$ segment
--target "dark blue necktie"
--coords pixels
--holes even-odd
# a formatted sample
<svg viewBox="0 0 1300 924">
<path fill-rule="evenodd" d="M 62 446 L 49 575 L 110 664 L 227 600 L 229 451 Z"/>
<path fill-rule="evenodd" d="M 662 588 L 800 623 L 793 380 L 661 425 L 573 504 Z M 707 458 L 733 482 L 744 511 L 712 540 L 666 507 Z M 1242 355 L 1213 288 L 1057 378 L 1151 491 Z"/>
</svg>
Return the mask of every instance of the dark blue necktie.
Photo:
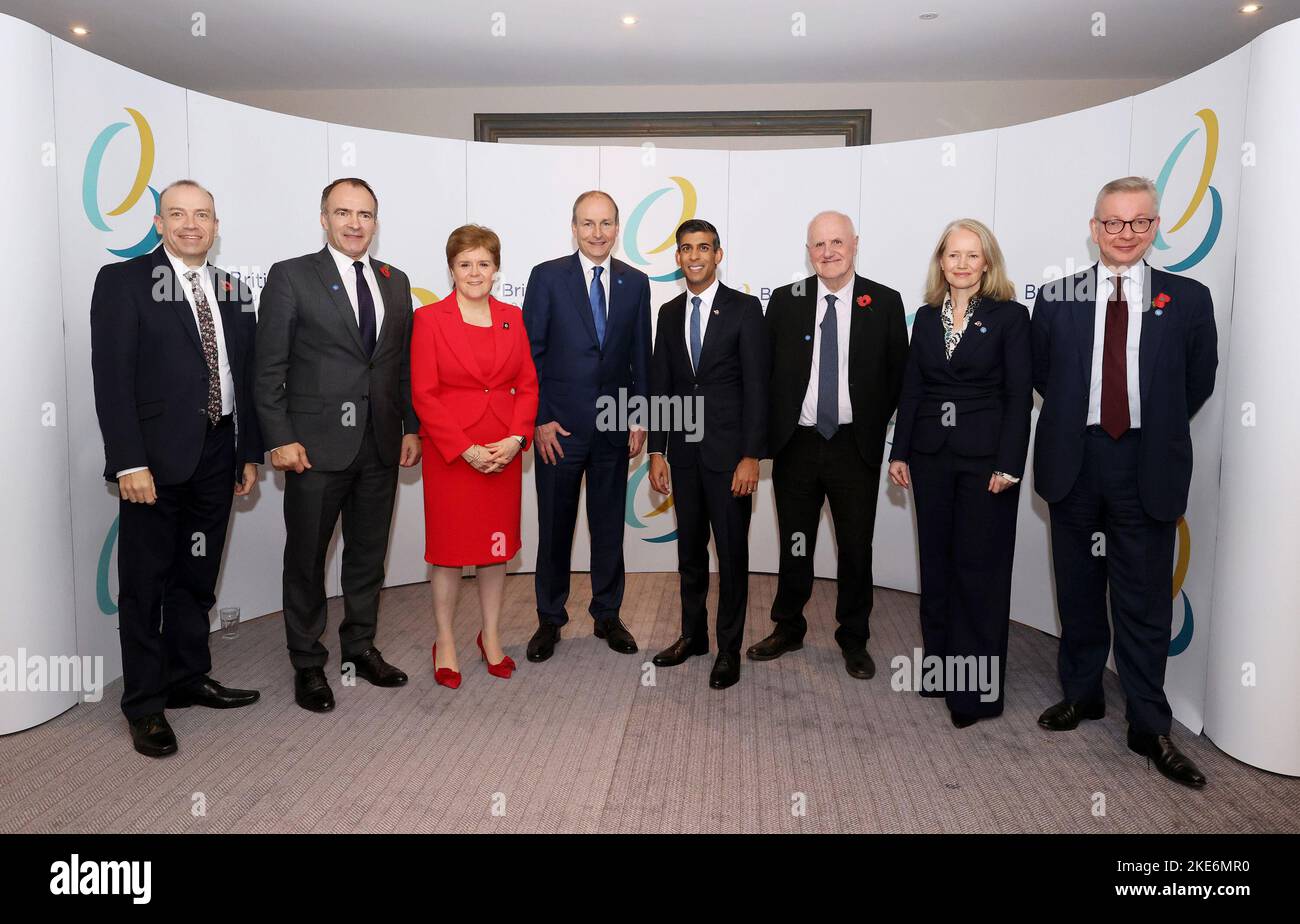
<svg viewBox="0 0 1300 924">
<path fill-rule="evenodd" d="M 691 300 L 693 305 L 690 317 L 690 352 L 693 371 L 698 371 L 699 358 L 701 350 L 700 309 L 702 299 L 698 296 L 693 296 Z"/>
<path fill-rule="evenodd" d="M 595 321 L 595 341 L 604 347 L 604 288 L 601 284 L 601 275 L 604 271 L 604 266 L 591 266 L 591 289 L 588 293 L 591 303 L 591 320 Z"/>
<path fill-rule="evenodd" d="M 373 297 L 363 272 L 364 264 L 358 260 L 352 264 L 356 272 L 356 283 L 359 331 L 363 345 L 368 356 L 372 354 L 377 340 L 376 322 L 376 312 Z"/>
<path fill-rule="evenodd" d="M 827 306 L 821 329 L 818 375 L 818 392 L 816 422 L 816 430 L 826 439 L 832 438 L 839 427 L 837 317 L 835 308 L 836 296 L 828 294 L 825 298 Z"/>
<path fill-rule="evenodd" d="M 590 289 L 589 295 L 598 343 L 603 347 L 606 325 L 606 304 L 604 290 L 600 278 L 604 268 L 600 266 L 593 266 L 593 278 Z"/>
</svg>

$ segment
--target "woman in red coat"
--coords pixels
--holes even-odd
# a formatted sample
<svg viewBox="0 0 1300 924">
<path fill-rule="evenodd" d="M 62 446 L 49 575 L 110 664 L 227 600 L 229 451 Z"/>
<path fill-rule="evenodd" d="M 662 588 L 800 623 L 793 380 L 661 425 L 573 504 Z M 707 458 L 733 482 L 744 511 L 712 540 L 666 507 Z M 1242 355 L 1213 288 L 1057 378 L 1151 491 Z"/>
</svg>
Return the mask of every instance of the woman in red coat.
<svg viewBox="0 0 1300 924">
<path fill-rule="evenodd" d="M 494 231 L 475 225 L 465 225 L 453 231 L 445 249 L 455 289 L 447 298 L 417 310 L 414 317 L 411 350 L 412 399 L 420 422 L 426 529 L 426 559 L 433 567 L 433 601 L 438 643 L 432 648 L 436 681 L 453 689 L 461 683 L 452 627 L 463 566 L 474 564 L 484 624 L 477 643 L 492 675 L 508 678 L 516 665 L 501 649 L 498 626 L 502 603 L 506 562 L 520 550 L 521 454 L 534 427 L 538 403 L 538 384 L 520 308 L 495 300 L 489 293 L 500 262 L 500 241 Z"/>
</svg>

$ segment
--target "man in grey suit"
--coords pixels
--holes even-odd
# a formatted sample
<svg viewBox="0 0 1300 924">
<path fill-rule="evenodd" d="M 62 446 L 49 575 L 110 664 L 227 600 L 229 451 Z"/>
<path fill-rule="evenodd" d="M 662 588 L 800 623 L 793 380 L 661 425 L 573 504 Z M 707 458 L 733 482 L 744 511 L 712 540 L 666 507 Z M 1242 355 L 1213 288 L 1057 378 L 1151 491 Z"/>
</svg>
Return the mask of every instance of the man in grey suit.
<svg viewBox="0 0 1300 924">
<path fill-rule="evenodd" d="M 322 251 L 273 264 L 261 296 L 256 338 L 255 402 L 273 467 L 286 473 L 284 505 L 286 536 L 283 570 L 283 605 L 290 660 L 295 669 L 295 700 L 304 709 L 326 713 L 335 703 L 323 669 L 329 655 L 319 640 L 326 626 L 325 564 L 327 547 L 341 513 L 343 534 L 342 581 L 345 615 L 339 631 L 343 666 L 378 686 L 401 686 L 408 676 L 384 660 L 375 646 L 378 607 L 397 481 L 397 465 L 412 467 L 420 461 L 419 425 L 410 400 L 409 347 L 412 319 L 410 286 L 406 274 L 367 255 L 377 225 L 377 199 L 365 180 L 344 177 L 329 184 L 322 193 L 320 218 L 328 243 Z"/>
</svg>

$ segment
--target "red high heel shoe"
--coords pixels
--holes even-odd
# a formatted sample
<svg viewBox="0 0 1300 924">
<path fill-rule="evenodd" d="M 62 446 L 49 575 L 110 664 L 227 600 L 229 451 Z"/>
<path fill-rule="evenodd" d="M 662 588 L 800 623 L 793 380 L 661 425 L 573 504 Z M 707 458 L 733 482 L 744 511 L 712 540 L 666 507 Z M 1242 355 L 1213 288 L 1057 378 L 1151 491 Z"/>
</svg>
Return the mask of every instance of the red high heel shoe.
<svg viewBox="0 0 1300 924">
<path fill-rule="evenodd" d="M 437 668 L 436 663 L 436 642 L 432 648 L 432 655 L 435 668 L 434 677 L 437 684 L 445 686 L 452 689 L 457 689 L 461 683 L 461 673 L 447 668 Z"/>
<path fill-rule="evenodd" d="M 493 676 L 505 679 L 509 679 L 516 668 L 516 664 L 508 655 L 503 657 L 502 661 L 495 664 L 488 663 L 482 641 L 482 634 L 481 630 L 476 639 L 476 642 L 480 650 L 482 660 L 486 663 L 488 672 Z"/>
</svg>

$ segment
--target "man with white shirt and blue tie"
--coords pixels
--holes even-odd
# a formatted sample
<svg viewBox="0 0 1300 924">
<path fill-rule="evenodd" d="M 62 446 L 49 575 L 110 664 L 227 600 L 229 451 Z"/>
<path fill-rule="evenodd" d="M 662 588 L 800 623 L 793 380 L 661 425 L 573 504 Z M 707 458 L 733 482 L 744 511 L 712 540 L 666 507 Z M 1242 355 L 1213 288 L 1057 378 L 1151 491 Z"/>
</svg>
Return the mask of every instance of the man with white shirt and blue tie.
<svg viewBox="0 0 1300 924">
<path fill-rule="evenodd" d="M 535 440 L 539 532 L 535 584 L 539 626 L 527 646 L 527 658 L 535 663 L 550 659 L 568 618 L 566 606 L 570 588 L 571 552 L 582 484 L 586 481 L 587 520 L 591 539 L 591 612 L 595 635 L 618 653 L 636 653 L 636 642 L 620 618 L 624 587 L 623 532 L 628 460 L 641 452 L 647 433 L 630 419 L 631 408 L 647 399 L 651 345 L 649 277 L 611 255 L 619 230 L 618 208 L 611 195 L 592 189 L 576 197 L 570 222 L 578 252 L 534 266 L 525 293 L 523 317 L 539 382 L 539 402 Z M 602 408 L 625 409 L 626 413 L 602 414 Z"/>
<path fill-rule="evenodd" d="M 155 226 L 162 243 L 153 252 L 103 267 L 95 281 L 90 314 L 95 403 L 106 454 L 105 479 L 117 482 L 120 498 L 118 533 L 119 630 L 123 661 L 123 707 L 136 751 L 157 758 L 176 752 L 178 743 L 163 710 L 194 705 L 232 709 L 257 701 L 258 691 L 227 688 L 210 678 L 209 621 L 233 497 L 251 492 L 264 449 L 252 398 L 252 360 L 255 317 L 250 293 L 240 280 L 206 263 L 219 226 L 213 196 L 193 180 L 177 180 L 161 192 Z"/>
<path fill-rule="evenodd" d="M 283 582 L 284 619 L 290 659 L 295 671 L 295 701 L 307 711 L 329 712 L 336 704 L 324 672 L 329 653 L 320 640 L 326 626 L 325 559 L 336 523 L 341 519 L 343 543 L 341 578 L 345 612 L 339 631 L 342 670 L 383 688 L 405 685 L 408 675 L 384 660 L 375 644 L 380 598 L 399 468 L 415 466 L 420 458 L 419 423 L 411 404 L 409 351 L 413 312 L 409 280 L 402 271 L 368 254 L 377 226 L 378 200 L 368 183 L 358 178 L 341 178 L 324 187 L 319 218 L 328 243 L 321 251 L 273 264 L 261 296 L 257 329 L 255 397 L 272 464 L 285 474 L 284 516 L 286 531 Z"/>
<path fill-rule="evenodd" d="M 768 450 L 773 460 L 772 476 L 780 536 L 778 588 L 771 609 L 773 633 L 747 650 L 750 659 L 766 661 L 801 648 L 807 624 L 803 611 L 813 589 L 815 544 L 823 503 L 829 502 L 838 552 L 835 640 L 843 655 L 846 672 L 857 679 L 871 679 L 876 669 L 867 648 L 872 597 L 872 541 L 886 428 L 898 405 L 909 348 L 905 317 L 900 293 L 855 273 L 858 237 L 849 216 L 831 210 L 815 215 L 807 229 L 806 253 L 816 275 L 774 290 L 765 315 L 773 349 L 773 369 L 769 393 Z"/>
<path fill-rule="evenodd" d="M 1101 719 L 1105 713 L 1102 679 L 1111 644 L 1111 621 L 1118 675 L 1126 697 L 1129 749 L 1148 757 L 1166 777 L 1197 789 L 1206 778 L 1170 739 L 1172 712 L 1163 688 L 1172 624 L 1171 598 L 1176 524 L 1186 508 L 1192 468 L 1191 418 L 1213 392 L 1217 362 L 1217 336 L 1210 290 L 1196 281 L 1149 267 L 1143 260 L 1160 227 L 1158 192 L 1149 178 L 1125 177 L 1106 184 L 1098 195 L 1090 228 L 1102 258 L 1094 267 L 1041 287 L 1031 319 L 1034 388 L 1044 397 L 1035 438 L 1034 488 L 1050 505 L 1053 564 L 1061 631 L 1058 665 L 1064 699 L 1041 714 L 1039 725 L 1054 731 L 1072 730 L 1084 719 Z"/>
<path fill-rule="evenodd" d="M 725 286 L 716 275 L 723 256 L 716 227 L 698 218 L 685 221 L 676 231 L 676 260 L 685 280 L 687 290 L 660 307 L 651 366 L 651 393 L 668 412 L 659 414 L 649 436 L 649 479 L 656 492 L 674 497 L 682 615 L 680 638 L 653 658 L 655 666 L 673 666 L 709 651 L 706 601 L 709 584 L 709 537 L 712 532 L 718 559 L 719 591 L 716 630 L 718 653 L 710 677 L 710 687 L 722 690 L 738 682 L 747 600 L 749 523 L 767 436 L 767 391 L 772 358 L 760 300 Z"/>
</svg>

